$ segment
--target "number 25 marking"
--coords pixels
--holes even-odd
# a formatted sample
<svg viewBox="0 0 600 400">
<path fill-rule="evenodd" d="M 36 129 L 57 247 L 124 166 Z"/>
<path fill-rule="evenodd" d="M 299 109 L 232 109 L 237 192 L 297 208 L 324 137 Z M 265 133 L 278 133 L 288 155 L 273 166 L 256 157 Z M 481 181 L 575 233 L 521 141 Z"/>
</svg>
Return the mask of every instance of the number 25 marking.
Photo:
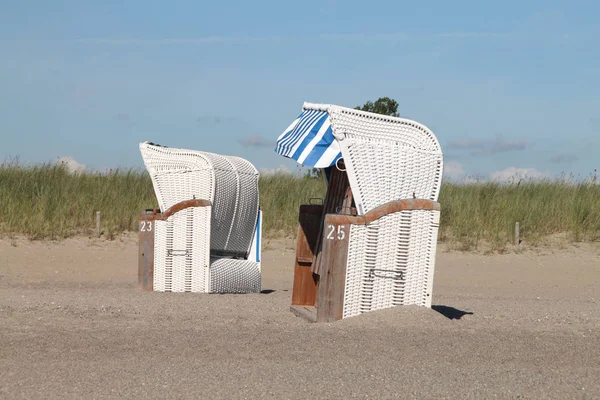
<svg viewBox="0 0 600 400">
<path fill-rule="evenodd" d="M 337 240 L 344 240 L 345 236 L 345 231 L 344 226 L 340 225 L 337 226 L 337 234 L 338 235 L 334 236 L 336 229 L 335 230 L 335 225 L 328 225 L 329 232 L 327 235 L 327 239 L 329 240 L 333 240 L 337 238 Z"/>
<path fill-rule="evenodd" d="M 143 232 L 151 232 L 152 230 L 152 222 L 148 221 L 141 221 L 140 226 L 140 231 Z"/>
</svg>

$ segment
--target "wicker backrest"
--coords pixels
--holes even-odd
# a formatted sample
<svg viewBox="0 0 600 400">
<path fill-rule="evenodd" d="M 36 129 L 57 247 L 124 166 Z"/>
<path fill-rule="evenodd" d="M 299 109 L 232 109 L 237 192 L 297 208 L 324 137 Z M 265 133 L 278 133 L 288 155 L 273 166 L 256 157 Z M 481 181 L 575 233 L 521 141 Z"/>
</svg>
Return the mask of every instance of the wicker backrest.
<svg viewBox="0 0 600 400">
<path fill-rule="evenodd" d="M 258 215 L 258 172 L 250 162 L 239 157 L 223 156 L 211 153 L 191 150 L 165 147 L 146 142 L 139 145 L 144 162 L 152 180 L 159 206 L 163 211 L 179 202 L 192 199 L 209 199 L 213 204 L 211 222 L 211 253 L 217 255 L 246 257 L 252 241 Z"/>
<path fill-rule="evenodd" d="M 340 145 L 352 190 L 359 213 L 365 213 L 374 208 L 389 201 L 410 198 L 419 198 L 437 201 L 440 191 L 443 168 L 443 155 L 437 138 L 427 127 L 412 120 L 387 116 L 331 105 L 326 107 L 330 115 L 333 132 Z M 324 106 L 313 105 L 318 109 Z M 305 104 L 305 108 L 312 106 Z"/>
</svg>

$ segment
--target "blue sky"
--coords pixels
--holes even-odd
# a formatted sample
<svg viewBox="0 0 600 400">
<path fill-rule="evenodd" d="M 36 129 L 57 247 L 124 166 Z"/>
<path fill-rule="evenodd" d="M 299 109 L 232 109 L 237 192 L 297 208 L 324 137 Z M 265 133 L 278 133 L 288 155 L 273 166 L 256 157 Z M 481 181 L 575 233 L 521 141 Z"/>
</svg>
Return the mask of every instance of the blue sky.
<svg viewBox="0 0 600 400">
<path fill-rule="evenodd" d="M 385 95 L 398 100 L 401 116 L 419 121 L 432 129 L 442 143 L 448 176 L 496 177 L 527 172 L 529 176 L 555 176 L 563 171 L 584 177 L 600 166 L 600 23 L 600 2 L 590 1 L 430 1 L 426 2 L 380 1 L 210 1 L 25 1 L 0 1 L 0 159 L 17 156 L 25 163 L 45 162 L 68 156 L 93 169 L 138 166 L 143 164 L 136 144 L 146 139 L 166 145 L 244 156 L 263 169 L 296 168 L 295 163 L 273 153 L 276 138 L 300 112 L 303 101 L 338 104 L 353 107 Z"/>
</svg>

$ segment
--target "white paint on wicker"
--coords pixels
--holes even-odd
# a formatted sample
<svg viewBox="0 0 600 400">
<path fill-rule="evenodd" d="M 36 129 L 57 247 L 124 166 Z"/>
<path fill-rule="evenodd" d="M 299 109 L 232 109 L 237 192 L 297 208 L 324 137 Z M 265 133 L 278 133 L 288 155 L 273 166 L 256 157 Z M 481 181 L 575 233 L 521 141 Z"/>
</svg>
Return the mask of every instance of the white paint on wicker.
<svg viewBox="0 0 600 400">
<path fill-rule="evenodd" d="M 216 293 L 248 293 L 259 292 L 261 289 L 261 277 L 260 264 L 253 261 L 227 258 L 211 258 L 211 284 L 210 291 Z"/>
<path fill-rule="evenodd" d="M 398 305 L 417 305 L 431 307 L 436 244 L 439 225 L 439 211 L 413 210 L 390 214 L 369 225 L 351 225 L 346 276 L 343 318 L 355 316 L 365 312 L 388 308 Z"/>
<path fill-rule="evenodd" d="M 168 233 L 169 225 L 166 221 L 156 221 L 154 235 L 155 235 L 154 256 L 154 273 L 153 290 L 158 291 L 166 291 L 171 288 L 170 282 L 167 287 L 167 272 L 168 268 L 167 264 L 171 262 L 167 257 L 167 241 L 172 237 L 172 233 Z"/>
<path fill-rule="evenodd" d="M 241 293 L 260 290 L 260 262 L 248 260 L 252 251 L 255 259 L 260 260 L 260 248 L 250 248 L 260 242 L 260 221 L 258 203 L 258 172 L 250 162 L 238 157 L 223 156 L 211 153 L 158 146 L 147 142 L 140 144 L 140 150 L 154 187 L 160 209 L 164 211 L 179 202 L 194 199 L 203 199 L 212 201 L 213 207 L 194 207 L 177 212 L 165 221 L 156 221 L 155 244 L 154 290 L 176 292 L 203 292 L 220 291 Z M 219 258 L 211 257 L 211 253 L 219 254 Z"/>
<path fill-rule="evenodd" d="M 437 201 L 440 189 L 443 170 L 443 155 L 437 138 L 427 127 L 415 121 L 404 118 L 386 116 L 343 107 L 337 105 L 304 103 L 302 115 L 278 138 L 276 152 L 308 166 L 328 167 L 334 165 L 341 155 L 344 159 L 358 212 L 362 214 L 386 202 L 404 198 L 419 198 Z M 321 128 L 329 132 L 330 140 L 317 145 L 320 132 L 316 132 L 316 121 L 326 117 L 326 121 Z"/>
<path fill-rule="evenodd" d="M 210 251 L 209 246 L 210 240 L 209 236 L 211 217 L 211 207 L 196 207 L 183 210 L 171 216 L 166 221 L 156 220 L 155 226 L 154 290 L 172 292 L 205 292 L 210 279 L 209 260 Z"/>
<path fill-rule="evenodd" d="M 152 179 L 159 206 L 162 211 L 182 201 L 193 199 L 206 199 L 213 203 L 211 250 L 222 253 L 230 253 L 240 256 L 247 256 L 254 232 L 258 211 L 258 181 L 259 173 L 251 163 L 239 157 L 225 156 L 199 151 L 158 146 L 146 142 L 139 145 L 147 169 Z"/>
<path fill-rule="evenodd" d="M 443 171 L 443 154 L 437 138 L 426 126 L 408 119 L 386 116 L 328 104 L 317 104 L 305 103 L 302 110 L 313 110 L 328 113 L 333 134 L 341 150 L 358 213 L 364 214 L 383 204 L 394 200 L 415 198 L 438 201 Z M 430 307 L 431 301 L 439 220 L 439 211 L 413 210 L 399 212 L 387 215 L 369 225 L 352 225 L 350 232 L 346 277 L 343 317 L 355 316 L 361 313 L 400 305 L 413 304 Z"/>
<path fill-rule="evenodd" d="M 339 141 L 358 211 L 363 214 L 380 205 L 393 200 L 411 198 L 427 199 L 437 201 L 439 194 L 443 169 L 443 155 L 438 141 L 433 132 L 423 125 L 408 119 L 384 116 L 330 105 L 329 110 L 335 137 Z"/>
</svg>

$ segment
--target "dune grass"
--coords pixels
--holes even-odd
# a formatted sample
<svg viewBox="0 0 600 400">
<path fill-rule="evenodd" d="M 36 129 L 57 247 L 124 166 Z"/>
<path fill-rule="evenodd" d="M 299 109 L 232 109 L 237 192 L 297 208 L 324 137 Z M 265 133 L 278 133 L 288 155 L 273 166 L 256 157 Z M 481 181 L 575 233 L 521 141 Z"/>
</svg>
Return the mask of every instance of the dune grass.
<svg viewBox="0 0 600 400">
<path fill-rule="evenodd" d="M 531 181 L 507 185 L 492 182 L 469 185 L 461 185 L 449 183 L 443 185 L 440 195 L 440 201 L 442 205 L 440 239 L 444 241 L 448 241 L 465 250 L 476 247 L 484 241 L 494 250 L 502 250 L 510 243 L 514 241 L 514 224 L 519 221 L 522 240 L 531 245 L 536 245 L 548 237 L 558 234 L 567 234 L 567 240 L 574 242 L 600 240 L 600 185 L 585 183 L 573 184 L 563 181 Z"/>
<path fill-rule="evenodd" d="M 312 199 L 324 199 L 326 190 L 323 178 L 299 177 L 290 174 L 281 173 L 262 177 L 259 182 L 260 204 L 265 216 L 264 221 L 264 232 L 266 236 L 282 235 L 285 236 L 295 236 L 297 230 L 298 212 L 300 204 L 309 204 Z M 315 204 L 320 204 L 320 201 L 314 200 Z"/>
<path fill-rule="evenodd" d="M 145 208 L 156 207 L 156 202 L 150 178 L 145 172 L 137 170 L 117 170 L 108 174 L 70 174 L 65 167 L 47 164 L 38 166 L 25 167 L 13 163 L 0 165 L 0 232 L 8 235 L 23 234 L 32 239 L 61 239 L 80 233 L 91 234 L 95 227 L 95 211 L 101 211 L 104 234 L 109 238 L 120 232 L 128 230 L 137 230 L 137 218 Z"/>
<path fill-rule="evenodd" d="M 107 174 L 70 174 L 64 167 L 50 164 L 26 167 L 13 163 L 0 164 L 0 233 L 8 236 L 25 235 L 30 239 L 62 239 L 79 233 L 92 234 L 95 226 L 95 212 L 101 210 L 103 235 L 110 239 L 124 231 L 137 231 L 138 216 L 144 209 L 158 207 L 150 179 L 144 170 L 117 170 Z M 466 185 L 451 183 L 444 183 L 440 196 L 442 206 L 440 240 L 460 249 L 469 250 L 486 243 L 496 250 L 504 250 L 513 240 L 514 223 L 519 221 L 523 240 L 534 246 L 550 235 L 566 234 L 569 241 L 600 241 L 600 184 L 573 184 L 563 181 L 534 181 L 508 185 L 490 182 Z M 295 236 L 298 207 L 313 198 L 323 198 L 326 191 L 322 179 L 288 174 L 276 174 L 260 177 L 261 206 L 264 212 L 264 232 L 266 236 Z"/>
</svg>

